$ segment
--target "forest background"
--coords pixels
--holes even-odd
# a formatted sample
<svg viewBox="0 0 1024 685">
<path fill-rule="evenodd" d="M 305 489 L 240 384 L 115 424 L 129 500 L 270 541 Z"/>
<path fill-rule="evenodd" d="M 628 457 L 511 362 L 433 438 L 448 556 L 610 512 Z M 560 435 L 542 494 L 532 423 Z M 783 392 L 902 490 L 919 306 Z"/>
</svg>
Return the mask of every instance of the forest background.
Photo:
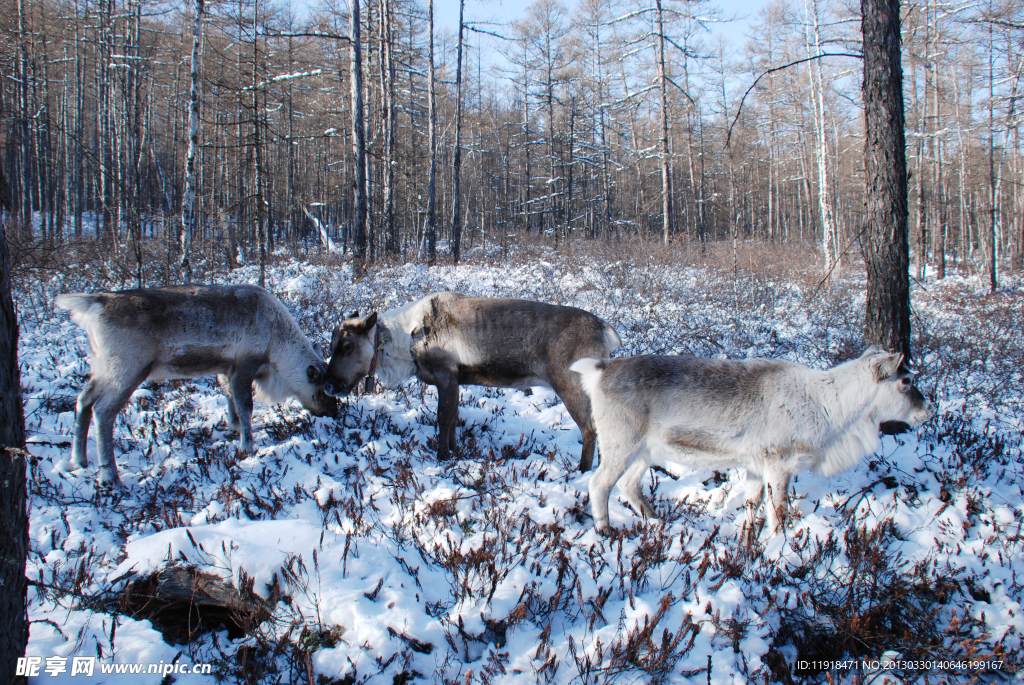
<svg viewBox="0 0 1024 685">
<path fill-rule="evenodd" d="M 7 0 L 0 21 L 0 145 L 18 214 L 7 231 L 16 270 L 69 241 L 91 241 L 105 253 L 112 282 L 140 286 L 179 282 L 266 258 L 279 248 L 343 251 L 362 263 L 410 260 L 458 262 L 466 248 L 506 249 L 537 240 L 559 247 L 574 238 L 674 242 L 702 249 L 715 240 L 811 245 L 828 273 L 856 255 L 864 221 L 863 140 L 859 5 L 828 0 L 773 0 L 749 19 L 747 43 L 737 48 L 711 28 L 726 15 L 709 2 L 580 0 L 571 10 L 557 0 L 536 0 L 512 23 L 471 22 L 468 16 L 487 16 L 486 3 L 466 6 L 458 31 L 435 31 L 433 3 L 389 0 L 293 7 L 257 0 L 188 4 L 133 0 Z M 1020 269 L 1024 256 L 1024 197 L 1019 104 L 1024 56 L 1024 3 L 1014 0 L 953 3 L 925 0 L 902 8 L 912 275 L 919 281 L 956 271 L 985 274 L 995 288 L 998 269 Z"/>
</svg>

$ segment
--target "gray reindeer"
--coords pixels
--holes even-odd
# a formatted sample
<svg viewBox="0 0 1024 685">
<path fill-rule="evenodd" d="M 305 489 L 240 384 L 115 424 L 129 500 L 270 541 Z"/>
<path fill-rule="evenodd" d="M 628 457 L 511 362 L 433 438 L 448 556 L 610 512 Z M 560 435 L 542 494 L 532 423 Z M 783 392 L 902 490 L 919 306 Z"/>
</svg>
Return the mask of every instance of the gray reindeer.
<svg viewBox="0 0 1024 685">
<path fill-rule="evenodd" d="M 322 392 L 326 363 L 310 342 L 282 303 L 265 289 L 250 285 L 230 286 L 182 286 L 86 294 L 62 294 L 55 299 L 56 306 L 70 311 L 73 321 L 86 330 L 90 346 L 91 377 L 78 399 L 71 468 L 87 467 L 87 441 L 90 421 L 95 414 L 99 468 L 98 481 L 103 486 L 121 485 L 113 452 L 113 427 L 116 417 L 141 382 L 216 375 L 228 400 L 228 428 L 239 431 L 241 451 L 252 450 L 253 385 L 261 402 L 274 405 L 294 396 L 310 411 L 318 416 L 333 412 L 335 400 Z"/>
<path fill-rule="evenodd" d="M 590 470 L 595 446 L 595 432 L 588 399 L 570 365 L 581 357 L 605 357 L 622 343 L 614 328 L 594 315 L 579 309 L 525 300 L 472 297 L 452 292 L 436 293 L 379 315 L 375 312 L 361 319 L 357 315 L 342 322 L 333 332 L 325 391 L 338 397 L 349 393 L 364 376 L 375 375 L 386 387 L 394 388 L 413 375 L 438 389 L 438 459 L 447 459 L 455 447 L 460 384 L 521 388 L 537 386 L 553 388 L 580 429 L 583 441 L 580 470 Z"/>
</svg>

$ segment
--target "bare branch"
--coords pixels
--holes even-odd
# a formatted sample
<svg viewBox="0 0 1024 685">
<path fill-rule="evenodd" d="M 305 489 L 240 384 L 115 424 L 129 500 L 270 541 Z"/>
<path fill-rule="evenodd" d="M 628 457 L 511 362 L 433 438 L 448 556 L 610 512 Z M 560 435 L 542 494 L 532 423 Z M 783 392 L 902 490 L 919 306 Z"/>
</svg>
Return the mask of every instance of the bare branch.
<svg viewBox="0 0 1024 685">
<path fill-rule="evenodd" d="M 793 61 L 787 64 L 771 68 L 759 75 L 745 92 L 741 100 L 735 116 L 727 131 L 727 139 L 724 147 L 729 147 L 731 140 L 732 131 L 741 113 L 746 98 L 762 78 L 772 73 L 780 71 L 800 64 L 806 62 L 826 57 L 847 57 L 863 59 L 863 54 L 847 53 L 827 53 L 808 57 Z"/>
</svg>

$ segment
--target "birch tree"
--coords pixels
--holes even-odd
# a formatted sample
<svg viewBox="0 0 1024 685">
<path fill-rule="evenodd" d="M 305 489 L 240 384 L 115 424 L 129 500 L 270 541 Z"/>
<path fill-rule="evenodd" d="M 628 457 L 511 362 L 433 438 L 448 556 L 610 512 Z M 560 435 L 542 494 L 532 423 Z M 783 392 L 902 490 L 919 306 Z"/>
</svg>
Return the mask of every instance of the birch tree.
<svg viewBox="0 0 1024 685">
<path fill-rule="evenodd" d="M 182 203 L 180 248 L 181 252 L 181 259 L 179 276 L 183 283 L 191 283 L 193 274 L 191 262 L 192 243 L 196 219 L 195 207 L 196 195 L 196 159 L 200 143 L 200 61 L 202 41 L 202 28 L 205 11 L 205 0 L 195 0 L 196 4 L 193 32 L 193 42 L 190 66 L 191 85 L 189 105 L 189 133 L 185 167 L 184 191 Z"/>
</svg>

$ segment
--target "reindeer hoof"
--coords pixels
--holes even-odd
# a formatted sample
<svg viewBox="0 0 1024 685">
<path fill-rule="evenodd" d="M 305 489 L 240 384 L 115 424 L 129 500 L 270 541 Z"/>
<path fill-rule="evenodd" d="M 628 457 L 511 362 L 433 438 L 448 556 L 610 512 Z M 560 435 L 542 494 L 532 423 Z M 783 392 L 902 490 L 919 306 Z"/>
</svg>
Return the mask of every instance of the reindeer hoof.
<svg viewBox="0 0 1024 685">
<path fill-rule="evenodd" d="M 640 511 L 641 515 L 645 518 L 657 518 L 657 514 L 655 510 L 651 504 L 645 499 L 641 497 L 640 502 Z"/>
<path fill-rule="evenodd" d="M 97 477 L 96 486 L 97 490 L 109 492 L 116 492 L 126 489 L 119 477 L 118 473 L 115 468 L 112 472 L 110 470 L 101 468 Z"/>
<path fill-rule="evenodd" d="M 89 462 L 85 459 L 79 459 L 73 456 L 69 459 L 60 459 L 55 465 L 58 470 L 64 472 L 70 472 L 86 468 Z"/>
</svg>

